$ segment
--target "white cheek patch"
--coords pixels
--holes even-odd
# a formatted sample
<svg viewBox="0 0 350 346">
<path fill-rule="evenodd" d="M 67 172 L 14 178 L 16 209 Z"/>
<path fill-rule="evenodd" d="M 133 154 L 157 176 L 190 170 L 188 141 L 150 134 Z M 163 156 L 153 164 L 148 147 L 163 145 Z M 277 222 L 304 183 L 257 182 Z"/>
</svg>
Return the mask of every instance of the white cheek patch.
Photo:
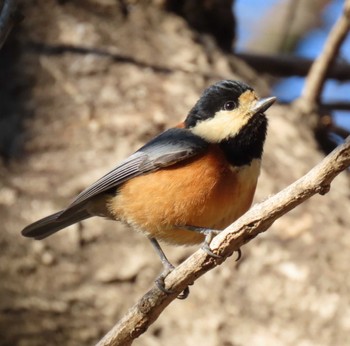
<svg viewBox="0 0 350 346">
<path fill-rule="evenodd" d="M 230 137 L 232 137 L 239 133 L 242 128 L 247 125 L 252 115 L 252 107 L 258 99 L 254 91 L 248 90 L 242 93 L 238 99 L 239 103 L 239 107 L 231 111 L 225 110 L 221 110 L 215 113 L 214 117 L 198 122 L 191 130 L 193 133 L 212 143 L 218 143 Z"/>
<path fill-rule="evenodd" d="M 197 123 L 191 130 L 194 134 L 199 136 L 211 143 L 218 143 L 224 140 L 237 134 L 248 122 L 250 118 L 249 114 L 247 112 L 243 112 L 243 115 L 241 109 L 236 109 L 232 111 L 228 111 L 222 110 L 216 113 L 214 117 L 209 119 L 204 120 Z"/>
</svg>

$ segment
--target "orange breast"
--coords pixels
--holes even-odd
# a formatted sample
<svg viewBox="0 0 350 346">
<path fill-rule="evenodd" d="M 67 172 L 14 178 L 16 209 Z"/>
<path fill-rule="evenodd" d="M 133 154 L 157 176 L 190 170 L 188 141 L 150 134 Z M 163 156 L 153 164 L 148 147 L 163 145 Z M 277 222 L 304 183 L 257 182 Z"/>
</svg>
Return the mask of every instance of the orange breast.
<svg viewBox="0 0 350 346">
<path fill-rule="evenodd" d="M 260 169 L 260 162 L 254 162 L 249 166 L 245 166 L 239 169 L 232 169 L 224 158 L 220 150 L 213 146 L 206 155 L 200 156 L 158 171 L 132 179 L 121 186 L 116 197 L 111 198 L 109 202 L 109 209 L 114 218 L 130 225 L 150 237 L 154 237 L 160 240 L 177 244 L 191 244 L 203 241 L 202 235 L 192 231 L 181 230 L 175 226 L 186 225 L 197 226 L 218 229 L 223 229 L 244 213 L 250 206 L 253 198 Z"/>
</svg>

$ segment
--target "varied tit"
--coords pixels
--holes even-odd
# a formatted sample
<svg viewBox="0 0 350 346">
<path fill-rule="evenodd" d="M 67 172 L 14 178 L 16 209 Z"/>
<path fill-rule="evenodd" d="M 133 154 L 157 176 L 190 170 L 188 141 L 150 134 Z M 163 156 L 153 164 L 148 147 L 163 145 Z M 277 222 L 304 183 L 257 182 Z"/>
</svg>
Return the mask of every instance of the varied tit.
<svg viewBox="0 0 350 346">
<path fill-rule="evenodd" d="M 207 88 L 191 110 L 183 123 L 162 133 L 151 140 L 112 170 L 79 194 L 68 207 L 52 215 L 46 217 L 26 227 L 22 232 L 23 236 L 42 239 L 70 225 L 94 216 L 101 216 L 110 219 L 120 221 L 143 233 L 151 241 L 165 268 L 156 282 L 159 288 L 166 292 L 164 285 L 164 279 L 173 268 L 160 247 L 158 241 L 181 245 L 194 244 L 204 242 L 203 249 L 215 257 L 208 247 L 214 233 L 225 228 L 247 211 L 252 202 L 260 170 L 260 166 L 267 129 L 267 119 L 264 113 L 275 101 L 275 97 L 259 99 L 251 87 L 239 81 L 223 80 Z"/>
</svg>

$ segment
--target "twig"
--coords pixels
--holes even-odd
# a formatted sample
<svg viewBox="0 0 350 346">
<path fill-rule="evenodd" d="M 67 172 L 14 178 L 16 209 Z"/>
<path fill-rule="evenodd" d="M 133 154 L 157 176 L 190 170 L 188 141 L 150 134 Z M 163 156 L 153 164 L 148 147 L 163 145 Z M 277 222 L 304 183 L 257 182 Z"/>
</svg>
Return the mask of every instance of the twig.
<svg viewBox="0 0 350 346">
<path fill-rule="evenodd" d="M 17 21 L 21 18 L 18 17 L 17 8 L 17 1 L 15 0 L 4 0 L 0 15 L 0 49 L 1 49 L 6 40 L 8 35 Z"/>
<path fill-rule="evenodd" d="M 322 103 L 320 106 L 320 108 L 328 110 L 338 110 L 349 111 L 350 109 L 350 102 L 342 101 L 338 101 L 340 102 L 336 102 Z"/>
<path fill-rule="evenodd" d="M 174 291 L 174 294 L 167 295 L 155 287 L 146 293 L 107 334 L 96 346 L 121 346 L 131 345 L 134 339 L 144 333 L 147 329 L 186 286 L 192 283 L 206 272 L 220 264 L 233 252 L 262 232 L 266 231 L 273 223 L 277 219 L 312 196 L 318 193 L 323 195 L 329 191 L 332 180 L 342 171 L 350 165 L 350 136 L 345 143 L 338 147 L 307 174 L 277 194 L 250 209 L 247 213 L 213 239 L 211 246 L 212 251 L 223 256 L 222 260 L 218 261 L 200 249 L 180 265 L 166 278 L 165 283 L 167 288 Z"/>
<path fill-rule="evenodd" d="M 350 111 L 350 102 L 346 101 L 337 101 L 333 102 L 321 103 L 320 102 L 319 109 L 327 111 L 339 110 L 342 111 Z M 291 101 L 283 100 L 284 99 L 279 99 L 279 105 L 289 106 L 291 105 Z"/>
<path fill-rule="evenodd" d="M 295 76 L 306 76 L 315 60 L 306 58 L 284 54 L 266 55 L 251 53 L 235 53 L 235 56 L 243 60 L 258 72 L 267 73 L 276 76 L 284 77 Z M 336 61 L 327 72 L 326 77 L 336 79 L 341 81 L 350 80 L 350 64 L 342 61 Z"/>
<path fill-rule="evenodd" d="M 298 101 L 300 108 L 308 113 L 319 103 L 320 97 L 327 74 L 337 56 L 342 43 L 346 37 L 350 27 L 350 0 L 345 0 L 342 14 L 333 27 L 328 37 L 323 50 L 312 66 L 307 77 L 300 101 Z"/>
</svg>

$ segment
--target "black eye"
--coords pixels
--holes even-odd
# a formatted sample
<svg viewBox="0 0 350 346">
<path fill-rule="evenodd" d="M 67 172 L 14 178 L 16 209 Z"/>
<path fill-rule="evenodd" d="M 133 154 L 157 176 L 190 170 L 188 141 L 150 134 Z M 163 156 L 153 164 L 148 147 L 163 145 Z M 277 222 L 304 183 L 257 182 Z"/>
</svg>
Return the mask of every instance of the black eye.
<svg viewBox="0 0 350 346">
<path fill-rule="evenodd" d="M 228 101 L 224 104 L 223 109 L 223 110 L 230 111 L 236 108 L 236 103 L 233 101 Z"/>
</svg>

